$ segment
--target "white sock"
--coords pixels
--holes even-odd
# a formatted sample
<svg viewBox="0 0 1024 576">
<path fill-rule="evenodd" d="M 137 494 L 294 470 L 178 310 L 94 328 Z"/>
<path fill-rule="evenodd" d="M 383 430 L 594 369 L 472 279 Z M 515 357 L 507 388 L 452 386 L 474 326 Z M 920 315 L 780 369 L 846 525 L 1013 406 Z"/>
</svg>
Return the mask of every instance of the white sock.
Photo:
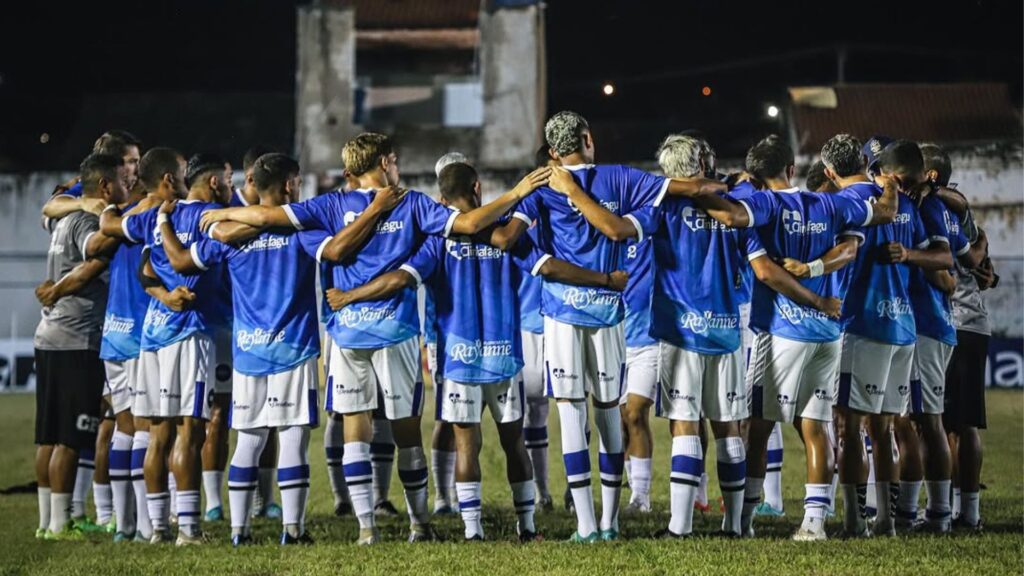
<svg viewBox="0 0 1024 576">
<path fill-rule="evenodd" d="M 373 486 L 374 506 L 388 500 L 395 455 L 395 447 L 390 422 L 384 419 L 373 418 L 372 423 L 372 438 L 370 446 L 373 474 Z"/>
<path fill-rule="evenodd" d="M 449 491 L 448 487 L 450 483 L 449 479 L 453 477 L 456 452 L 437 449 L 432 449 L 431 456 L 431 468 L 434 480 L 435 492 L 435 510 L 441 507 L 450 505 L 448 499 L 449 495 Z"/>
<path fill-rule="evenodd" d="M 781 479 L 784 455 L 782 429 L 780 423 L 775 423 L 768 440 L 767 451 L 767 464 L 764 487 L 764 501 L 777 510 L 783 510 L 782 483 Z"/>
<path fill-rule="evenodd" d="M 169 504 L 170 515 L 177 516 L 177 488 L 176 479 L 172 473 L 168 470 L 168 482 Z"/>
<path fill-rule="evenodd" d="M 707 489 L 708 485 L 708 475 L 702 472 L 695 495 L 695 503 L 703 507 L 708 506 L 708 493 Z"/>
<path fill-rule="evenodd" d="M 692 533 L 692 520 L 696 493 L 704 467 L 701 443 L 699 436 L 674 436 L 672 442 L 670 481 L 670 502 L 671 516 L 668 529 L 675 534 L 682 535 Z"/>
<path fill-rule="evenodd" d="M 911 522 L 917 521 L 918 503 L 922 481 L 917 481 L 900 481 L 898 485 L 898 501 L 895 513 L 898 518 Z"/>
<path fill-rule="evenodd" d="M 629 459 L 630 479 L 632 488 L 631 497 L 631 502 L 646 505 L 650 505 L 650 489 L 652 473 L 652 458 L 644 458 L 632 457 Z"/>
<path fill-rule="evenodd" d="M 533 466 L 535 482 L 538 494 L 544 498 L 550 498 L 550 493 L 548 485 L 548 454 L 549 440 L 547 424 L 549 409 L 548 399 L 546 397 L 527 399 L 523 433 L 524 437 L 524 444 Z"/>
<path fill-rule="evenodd" d="M 39 529 L 45 530 L 49 528 L 51 513 L 50 515 L 51 499 L 51 488 L 38 487 L 37 491 L 39 518 Z"/>
<path fill-rule="evenodd" d="M 310 436 L 309 426 L 291 426 L 279 430 L 278 486 L 281 493 L 282 507 L 282 520 L 285 528 L 294 527 L 289 533 L 300 535 L 304 533 L 304 523 L 310 483 L 310 471 L 308 461 L 308 447 Z"/>
<path fill-rule="evenodd" d="M 618 530 L 618 516 L 619 504 L 621 495 L 624 463 L 621 412 L 618 406 L 610 408 L 594 408 L 594 415 L 595 424 L 599 433 L 599 465 L 601 481 L 602 505 L 602 515 L 600 523 L 601 530 Z"/>
<path fill-rule="evenodd" d="M 961 489 L 958 487 L 952 487 L 951 507 L 951 511 L 953 519 L 959 518 L 961 514 L 961 501 L 962 503 L 961 494 Z"/>
<path fill-rule="evenodd" d="M 206 500 L 205 511 L 208 512 L 213 509 L 218 507 L 222 507 L 221 490 L 224 476 L 224 472 L 220 470 L 214 470 L 210 471 L 203 471 L 202 475 L 203 489 Z"/>
<path fill-rule="evenodd" d="M 513 503 L 517 518 L 517 533 L 521 534 L 523 531 L 536 532 L 534 521 L 535 505 L 535 487 L 533 481 L 526 481 L 510 484 L 512 495 Z"/>
<path fill-rule="evenodd" d="M 949 523 L 951 518 L 950 501 L 949 497 L 951 480 L 942 480 L 940 481 L 925 481 L 927 498 L 926 518 L 931 521 L 943 523 Z"/>
<path fill-rule="evenodd" d="M 980 492 L 971 492 L 961 491 L 961 516 L 966 523 L 973 526 L 978 524 L 980 520 L 980 513 L 979 509 L 980 501 Z"/>
<path fill-rule="evenodd" d="M 248 535 L 250 531 L 254 493 L 258 480 L 258 462 L 269 436 L 269 429 L 256 429 L 252 430 L 238 430 L 237 441 L 228 470 L 228 483 L 230 518 L 232 535 Z"/>
<path fill-rule="evenodd" d="M 458 496 L 460 513 L 464 523 L 465 528 L 464 533 L 466 540 L 477 535 L 484 537 L 481 519 L 481 482 L 456 482 L 456 488 Z"/>
<path fill-rule="evenodd" d="M 892 516 L 890 494 L 890 482 L 875 482 L 876 501 L 876 523 L 882 525 L 891 520 Z"/>
<path fill-rule="evenodd" d="M 167 531 L 169 523 L 169 506 L 170 494 L 166 492 L 152 494 L 147 492 L 147 508 L 153 532 L 160 531 Z"/>
<path fill-rule="evenodd" d="M 79 457 L 74 488 L 72 494 L 72 505 L 71 518 L 80 518 L 86 515 L 86 504 L 88 495 L 92 488 L 93 477 L 95 469 L 95 451 L 92 449 L 79 450 Z"/>
<path fill-rule="evenodd" d="M 335 507 L 349 501 L 349 493 L 343 466 L 344 454 L 343 424 L 328 416 L 324 434 L 324 444 L 329 481 L 334 499 Z"/>
<path fill-rule="evenodd" d="M 188 535 L 196 535 L 198 532 L 198 526 L 200 518 L 200 503 L 201 497 L 200 490 L 179 490 L 177 494 L 177 510 L 179 529 L 183 531 Z"/>
<path fill-rule="evenodd" d="M 93 498 L 97 516 L 96 520 L 96 524 L 101 525 L 105 525 L 111 521 L 113 510 L 113 502 L 112 489 L 110 484 L 101 484 L 93 482 Z"/>
<path fill-rule="evenodd" d="M 829 496 L 831 484 L 805 484 L 804 515 L 802 528 L 810 530 L 815 530 L 823 526 L 827 512 L 831 505 L 831 500 Z"/>
<path fill-rule="evenodd" d="M 864 440 L 868 465 L 867 491 L 864 505 L 866 514 L 869 516 L 877 515 L 877 510 L 878 506 L 877 497 L 878 493 L 876 488 L 874 488 L 875 480 L 875 471 L 873 455 L 873 448 L 870 438 L 864 433 Z M 887 491 L 885 496 L 888 497 Z"/>
<path fill-rule="evenodd" d="M 136 431 L 133 437 L 130 460 L 132 492 L 135 500 L 136 529 L 142 537 L 148 540 L 152 534 L 146 487 L 144 477 L 144 461 L 146 452 L 148 448 L 150 435 L 148 431 Z"/>
<path fill-rule="evenodd" d="M 58 533 L 62 531 L 70 519 L 72 503 L 72 494 L 68 493 L 55 493 L 51 491 L 50 498 L 50 509 L 49 530 L 54 533 Z"/>
<path fill-rule="evenodd" d="M 761 501 L 763 486 L 765 479 L 748 476 L 745 482 L 745 486 L 743 504 L 741 519 L 741 534 L 746 534 L 752 525 L 753 515 L 754 510 Z"/>
<path fill-rule="evenodd" d="M 109 469 L 112 504 L 117 530 L 127 535 L 133 534 L 136 530 L 132 491 L 131 472 L 131 454 L 133 443 L 133 437 L 115 429 L 112 440 L 109 459 Z"/>
<path fill-rule="evenodd" d="M 586 404 L 581 401 L 556 402 L 561 421 L 563 461 L 566 469 L 568 486 L 572 494 L 577 520 L 577 531 L 579 535 L 585 537 L 596 532 L 598 528 L 594 510 L 593 495 L 591 487 L 591 465 L 586 433 Z"/>
<path fill-rule="evenodd" d="M 360 528 L 367 529 L 375 526 L 375 521 L 373 513 L 373 473 L 370 454 L 370 444 L 363 442 L 345 442 L 344 447 L 344 472 L 354 512 L 359 522 Z"/>
<path fill-rule="evenodd" d="M 274 479 L 276 472 L 276 468 L 270 467 L 268 468 L 259 468 L 256 496 L 260 500 L 263 512 L 274 503 Z"/>
<path fill-rule="evenodd" d="M 723 519 L 723 531 L 738 534 L 742 534 L 742 515 L 745 492 L 746 472 L 746 451 L 742 439 L 738 437 L 716 438 L 717 468 L 720 486 L 725 508 L 725 515 Z"/>
<path fill-rule="evenodd" d="M 398 452 L 398 474 L 403 484 L 409 517 L 412 525 L 426 524 L 430 521 L 427 511 L 428 485 L 428 474 L 427 464 L 423 448 L 418 447 L 400 448 Z"/>
</svg>

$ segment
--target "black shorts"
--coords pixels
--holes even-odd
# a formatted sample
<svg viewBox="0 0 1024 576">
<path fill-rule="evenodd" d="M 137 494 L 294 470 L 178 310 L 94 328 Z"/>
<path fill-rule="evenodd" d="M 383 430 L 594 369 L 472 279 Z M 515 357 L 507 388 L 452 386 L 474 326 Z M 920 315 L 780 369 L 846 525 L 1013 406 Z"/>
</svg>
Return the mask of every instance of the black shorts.
<svg viewBox="0 0 1024 576">
<path fill-rule="evenodd" d="M 989 340 L 989 336 L 966 331 L 957 331 L 957 343 L 947 368 L 944 401 L 943 426 L 950 433 L 970 427 L 985 429 L 987 425 L 985 405 L 985 382 Z"/>
<path fill-rule="evenodd" d="M 36 375 L 36 417 L 35 442 L 39 445 L 63 445 L 78 449 L 94 448 L 97 429 L 102 415 L 101 402 L 105 377 L 104 366 L 96 351 L 83 350 L 61 351 L 35 349 Z"/>
</svg>

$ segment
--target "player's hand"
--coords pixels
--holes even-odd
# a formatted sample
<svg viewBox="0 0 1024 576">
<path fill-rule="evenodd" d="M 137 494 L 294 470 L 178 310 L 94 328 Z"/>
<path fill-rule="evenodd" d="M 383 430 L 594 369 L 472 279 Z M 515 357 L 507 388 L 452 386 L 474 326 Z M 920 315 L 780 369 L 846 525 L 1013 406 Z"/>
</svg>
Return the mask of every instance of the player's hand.
<svg viewBox="0 0 1024 576">
<path fill-rule="evenodd" d="M 384 212 L 394 209 L 407 193 L 407 189 L 402 188 L 395 186 L 391 186 L 386 188 L 376 189 L 374 198 L 372 203 L 378 207 Z"/>
<path fill-rule="evenodd" d="M 327 301 L 332 310 L 338 311 L 349 304 L 347 294 L 343 291 L 335 288 L 327 289 L 326 295 Z"/>
<path fill-rule="evenodd" d="M 206 233 L 212 225 L 218 222 L 230 220 L 230 214 L 229 209 L 212 209 L 202 213 L 200 221 L 200 228 L 202 232 Z"/>
<path fill-rule="evenodd" d="M 896 264 L 897 263 L 905 263 L 908 258 L 908 251 L 900 242 L 890 242 L 884 246 L 882 250 L 881 259 L 885 262 Z"/>
<path fill-rule="evenodd" d="M 932 193 L 933 189 L 931 182 L 926 181 L 920 183 L 909 190 L 906 193 L 919 207 L 925 198 Z"/>
<path fill-rule="evenodd" d="M 788 257 L 783 259 L 782 265 L 786 271 L 796 278 L 800 279 L 809 278 L 810 276 L 810 270 L 808 264 L 798 260 Z"/>
<path fill-rule="evenodd" d="M 841 314 L 842 302 L 839 298 L 830 297 L 819 299 L 818 309 L 829 317 L 835 319 L 839 319 Z"/>
<path fill-rule="evenodd" d="M 59 186 L 65 191 L 73 187 L 80 182 L 80 176 L 76 176 Z"/>
<path fill-rule="evenodd" d="M 529 173 L 517 184 L 513 190 L 519 199 L 525 198 L 537 188 L 548 183 L 553 170 L 549 167 L 541 167 Z"/>
<path fill-rule="evenodd" d="M 627 272 L 619 270 L 617 270 L 607 275 L 607 288 L 620 292 L 624 290 L 628 281 L 629 276 Z"/>
<path fill-rule="evenodd" d="M 159 213 L 168 215 L 172 213 L 176 209 L 177 199 L 173 200 L 166 200 L 162 202 L 159 209 Z"/>
<path fill-rule="evenodd" d="M 980 265 L 971 271 L 977 282 L 980 290 L 986 290 L 994 286 L 996 275 L 990 259 L 986 258 Z"/>
<path fill-rule="evenodd" d="M 84 197 L 80 199 L 82 210 L 96 215 L 100 215 L 108 204 L 101 198 L 88 198 Z"/>
<path fill-rule="evenodd" d="M 56 303 L 55 292 L 54 288 L 55 284 L 50 280 L 46 280 L 35 289 L 35 294 L 38 301 L 45 307 L 51 307 Z"/>
<path fill-rule="evenodd" d="M 550 188 L 558 192 L 567 196 L 579 188 L 572 176 L 569 170 L 560 166 L 551 168 L 551 171 L 548 184 Z"/>
<path fill-rule="evenodd" d="M 185 286 L 178 286 L 166 294 L 162 301 L 164 305 L 173 311 L 178 312 L 191 308 L 196 298 L 195 294 Z"/>
</svg>

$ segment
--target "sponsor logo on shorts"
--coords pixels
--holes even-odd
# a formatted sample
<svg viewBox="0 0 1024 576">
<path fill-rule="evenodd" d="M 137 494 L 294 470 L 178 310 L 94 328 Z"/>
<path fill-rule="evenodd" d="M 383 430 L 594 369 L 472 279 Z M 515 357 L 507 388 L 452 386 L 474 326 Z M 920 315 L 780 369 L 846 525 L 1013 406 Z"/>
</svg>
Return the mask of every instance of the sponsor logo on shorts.
<svg viewBox="0 0 1024 576">
<path fill-rule="evenodd" d="M 877 396 L 884 395 L 884 391 L 880 389 L 880 387 L 874 384 L 866 384 L 864 387 L 865 391 L 868 395 Z"/>
<path fill-rule="evenodd" d="M 281 330 L 277 332 L 261 328 L 257 328 L 252 331 L 241 329 L 236 332 L 236 344 L 240 350 L 247 352 L 255 346 L 266 346 L 283 342 L 285 338 L 285 331 Z"/>
<path fill-rule="evenodd" d="M 396 309 L 390 306 L 386 306 L 381 308 L 354 308 L 349 306 L 336 313 L 336 316 L 343 325 L 349 328 L 354 328 L 366 323 L 378 322 L 385 320 L 392 320 L 396 318 Z"/>
<path fill-rule="evenodd" d="M 898 392 L 900 396 L 906 396 L 909 392 L 909 385 L 899 385 L 897 389 Z"/>
<path fill-rule="evenodd" d="M 668 390 L 668 395 L 671 399 L 676 400 L 682 400 L 692 402 L 696 401 L 696 397 L 692 395 L 688 395 L 677 389 L 673 388 Z"/>
<path fill-rule="evenodd" d="M 293 407 L 297 404 L 287 401 L 288 400 L 282 401 L 276 397 L 267 397 L 267 405 L 271 408 L 288 408 Z"/>
<path fill-rule="evenodd" d="M 593 289 L 583 289 L 575 287 L 567 287 L 563 293 L 563 304 L 578 310 L 584 310 L 592 306 L 605 306 L 610 307 L 619 305 L 620 297 L 618 293 L 607 291 L 600 291 Z"/>
<path fill-rule="evenodd" d="M 900 297 L 896 297 L 891 300 L 885 299 L 878 302 L 876 309 L 879 318 L 886 318 L 890 320 L 898 320 L 900 317 L 912 314 L 912 309 L 910 303 L 906 300 Z"/>
<path fill-rule="evenodd" d="M 578 380 L 579 376 L 575 374 L 567 373 L 564 369 L 560 368 L 555 368 L 551 370 L 553 378 L 560 380 L 566 379 L 571 380 Z"/>
<path fill-rule="evenodd" d="M 796 405 L 796 399 L 791 399 L 788 395 L 782 394 L 777 394 L 777 403 L 781 406 L 792 406 Z"/>
<path fill-rule="evenodd" d="M 462 398 L 461 393 L 453 392 L 448 395 L 449 402 L 456 405 L 461 404 L 469 406 L 475 404 L 474 400 L 467 398 Z"/>
<path fill-rule="evenodd" d="M 386 387 L 382 387 L 382 394 L 384 398 L 392 401 L 401 399 L 403 397 L 399 394 L 396 394 Z"/>
<path fill-rule="evenodd" d="M 509 394 L 506 392 L 507 393 L 502 393 L 497 396 L 496 399 L 498 403 L 503 404 L 507 403 Z"/>
<path fill-rule="evenodd" d="M 363 386 L 347 387 L 341 383 L 337 383 L 334 387 L 334 394 L 357 394 L 363 392 Z"/>
<path fill-rule="evenodd" d="M 734 392 L 727 392 L 726 397 L 727 402 L 732 403 L 745 399 L 745 394 Z"/>
<path fill-rule="evenodd" d="M 163 399 L 176 399 L 174 398 L 180 399 L 182 395 L 173 393 L 167 388 L 162 387 L 160 390 L 160 398 Z"/>
<path fill-rule="evenodd" d="M 739 325 L 739 319 L 737 315 L 721 314 L 715 314 L 711 311 L 704 311 L 700 313 L 692 311 L 688 311 L 680 317 L 681 328 L 702 335 L 706 333 L 711 329 L 736 329 Z"/>
<path fill-rule="evenodd" d="M 608 374 L 599 370 L 598 377 L 600 383 L 606 383 L 614 381 L 615 377 Z"/>
<path fill-rule="evenodd" d="M 236 401 L 232 401 L 232 410 L 238 412 L 247 411 L 252 407 L 248 404 L 241 404 Z"/>
<path fill-rule="evenodd" d="M 90 433 L 95 433 L 98 429 L 100 418 L 88 415 L 83 413 L 78 415 L 76 421 L 76 428 L 80 431 Z"/>
<path fill-rule="evenodd" d="M 815 389 L 814 394 L 815 398 L 819 400 L 826 400 L 830 399 L 830 395 L 827 390 L 821 389 Z"/>
<path fill-rule="evenodd" d="M 940 386 L 936 385 L 938 386 L 932 386 L 931 389 L 934 395 L 938 396 L 942 396 L 944 393 L 944 386 Z"/>
</svg>

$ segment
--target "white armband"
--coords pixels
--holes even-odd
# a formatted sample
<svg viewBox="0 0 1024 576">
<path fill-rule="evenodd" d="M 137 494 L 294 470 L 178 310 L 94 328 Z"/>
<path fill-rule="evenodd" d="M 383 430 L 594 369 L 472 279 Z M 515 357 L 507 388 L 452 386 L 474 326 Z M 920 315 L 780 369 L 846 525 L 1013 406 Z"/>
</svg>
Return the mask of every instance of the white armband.
<svg viewBox="0 0 1024 576">
<path fill-rule="evenodd" d="M 108 204 L 103 210 L 103 212 L 106 212 L 114 210 L 119 210 L 118 206 L 115 204 Z"/>
<path fill-rule="evenodd" d="M 820 258 L 808 263 L 809 273 L 809 278 L 814 278 L 820 276 L 824 273 L 824 264 Z"/>
<path fill-rule="evenodd" d="M 169 221 L 168 214 L 164 213 L 158 213 L 156 220 L 156 225 L 159 226 Z"/>
</svg>

